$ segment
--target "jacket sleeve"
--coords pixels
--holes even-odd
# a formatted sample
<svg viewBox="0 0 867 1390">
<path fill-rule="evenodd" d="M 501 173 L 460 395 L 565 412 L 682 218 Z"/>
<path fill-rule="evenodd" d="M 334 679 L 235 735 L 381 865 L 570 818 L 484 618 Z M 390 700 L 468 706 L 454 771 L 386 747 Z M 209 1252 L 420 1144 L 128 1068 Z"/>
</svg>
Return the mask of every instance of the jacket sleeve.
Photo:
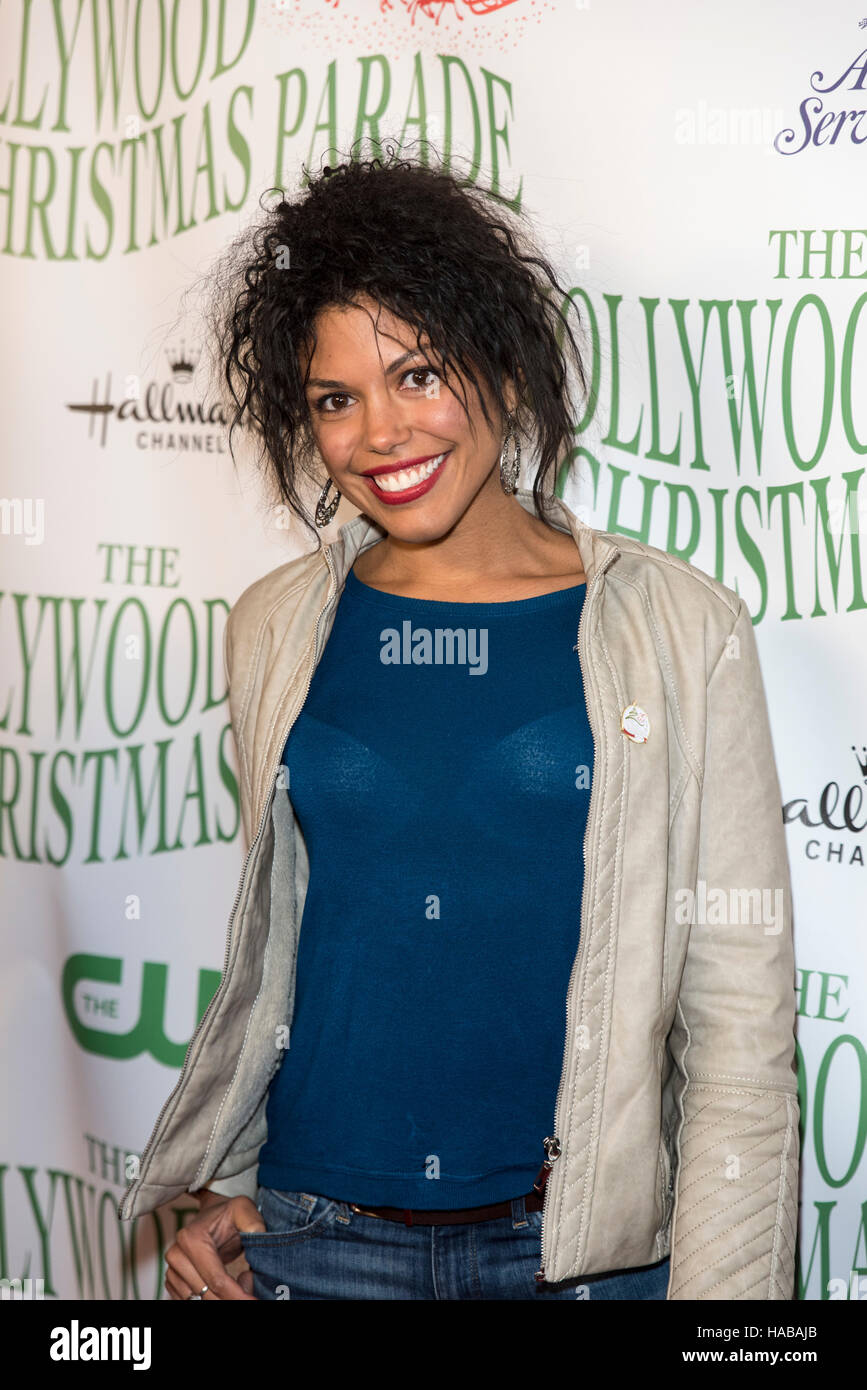
<svg viewBox="0 0 867 1390">
<path fill-rule="evenodd" d="M 234 1176 L 217 1180 L 211 1180 L 205 1185 L 206 1189 L 229 1198 L 243 1195 L 248 1197 L 255 1202 L 258 1190 L 258 1162 Z"/>
<path fill-rule="evenodd" d="M 237 609 L 237 603 L 228 613 L 224 630 L 223 647 L 224 670 L 228 693 L 230 719 L 235 738 L 235 743 L 238 755 L 238 787 L 241 823 L 245 850 L 249 849 L 252 838 L 252 790 L 249 768 L 246 761 L 243 741 L 239 736 L 242 715 L 241 702 L 244 696 L 247 682 L 243 678 L 243 672 L 235 667 L 236 653 L 234 627 Z"/>
<path fill-rule="evenodd" d="M 798 1202 L 799 1114 L 795 1065 L 795 1010 L 791 883 L 768 710 L 751 617 L 741 598 L 733 627 L 709 677 L 696 898 L 672 1037 L 679 1073 L 681 1119 L 678 1142 L 669 1299 L 790 1300 L 793 1294 Z M 715 916 L 714 898 L 726 905 Z M 708 907 L 702 908 L 702 882 Z"/>
<path fill-rule="evenodd" d="M 258 1182 L 258 1162 L 234 1175 L 210 1181 L 205 1185 L 206 1189 L 227 1197 L 245 1195 L 256 1201 Z M 228 690 L 232 725 L 236 727 L 237 712 L 236 708 L 238 687 L 233 676 L 233 655 L 232 610 L 229 611 L 224 631 L 223 648 L 224 672 Z M 250 799 L 248 793 L 248 785 L 243 769 L 239 769 L 238 781 L 242 829 L 247 847 L 250 842 Z"/>
</svg>

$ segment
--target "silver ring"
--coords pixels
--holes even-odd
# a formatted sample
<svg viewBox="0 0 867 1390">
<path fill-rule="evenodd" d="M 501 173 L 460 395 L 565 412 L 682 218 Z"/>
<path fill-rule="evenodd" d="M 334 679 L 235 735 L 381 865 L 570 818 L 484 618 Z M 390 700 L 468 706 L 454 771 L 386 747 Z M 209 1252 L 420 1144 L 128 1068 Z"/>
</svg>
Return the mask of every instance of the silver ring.
<svg viewBox="0 0 867 1390">
<path fill-rule="evenodd" d="M 209 1286 L 205 1285 L 198 1294 L 193 1294 L 189 1295 L 187 1301 L 202 1301 L 204 1294 L 209 1290 Z"/>
</svg>

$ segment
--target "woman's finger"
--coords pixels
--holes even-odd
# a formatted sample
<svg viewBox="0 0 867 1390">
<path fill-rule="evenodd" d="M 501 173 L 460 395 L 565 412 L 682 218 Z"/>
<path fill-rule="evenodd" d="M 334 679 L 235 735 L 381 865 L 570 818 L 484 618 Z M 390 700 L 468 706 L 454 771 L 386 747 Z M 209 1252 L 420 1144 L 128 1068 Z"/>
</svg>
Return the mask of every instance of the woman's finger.
<svg viewBox="0 0 867 1390">
<path fill-rule="evenodd" d="M 228 1274 L 211 1238 L 205 1234 L 192 1235 L 188 1228 L 179 1233 L 178 1238 L 166 1253 L 166 1261 L 181 1288 L 180 1297 L 185 1298 L 198 1293 L 207 1285 L 203 1299 L 249 1299 L 253 1296 L 246 1293 L 239 1283 Z"/>
<path fill-rule="evenodd" d="M 171 1289 L 178 1298 L 185 1299 L 194 1293 L 199 1292 L 208 1281 L 199 1275 L 196 1265 L 187 1253 L 175 1242 L 166 1253 L 166 1287 Z"/>
</svg>

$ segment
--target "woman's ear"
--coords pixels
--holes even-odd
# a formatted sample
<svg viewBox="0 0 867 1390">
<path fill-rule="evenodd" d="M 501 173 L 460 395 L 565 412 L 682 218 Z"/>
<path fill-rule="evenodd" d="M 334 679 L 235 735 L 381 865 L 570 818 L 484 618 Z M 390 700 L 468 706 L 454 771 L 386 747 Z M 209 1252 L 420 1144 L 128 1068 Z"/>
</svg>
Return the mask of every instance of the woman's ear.
<svg viewBox="0 0 867 1390">
<path fill-rule="evenodd" d="M 506 377 L 503 385 L 504 396 L 509 412 L 513 412 L 517 409 L 518 403 L 525 393 L 525 378 L 523 372 L 518 368 L 517 379 Z"/>
</svg>

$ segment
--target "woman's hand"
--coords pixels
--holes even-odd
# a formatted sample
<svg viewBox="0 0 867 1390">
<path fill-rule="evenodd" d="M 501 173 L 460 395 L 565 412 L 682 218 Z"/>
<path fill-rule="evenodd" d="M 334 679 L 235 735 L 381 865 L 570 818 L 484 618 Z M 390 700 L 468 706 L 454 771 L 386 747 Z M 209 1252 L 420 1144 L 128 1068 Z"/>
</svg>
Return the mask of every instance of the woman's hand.
<svg viewBox="0 0 867 1390">
<path fill-rule="evenodd" d="M 249 1197 L 224 1198 L 204 1190 L 199 1213 L 181 1229 L 176 1240 L 167 1251 L 165 1288 L 173 1300 L 186 1300 L 208 1285 L 202 1301 L 229 1299 L 255 1299 L 252 1290 L 253 1275 L 246 1267 L 235 1280 L 224 1268 L 243 1254 L 240 1232 L 265 1232 L 266 1226 L 259 1211 Z"/>
</svg>

